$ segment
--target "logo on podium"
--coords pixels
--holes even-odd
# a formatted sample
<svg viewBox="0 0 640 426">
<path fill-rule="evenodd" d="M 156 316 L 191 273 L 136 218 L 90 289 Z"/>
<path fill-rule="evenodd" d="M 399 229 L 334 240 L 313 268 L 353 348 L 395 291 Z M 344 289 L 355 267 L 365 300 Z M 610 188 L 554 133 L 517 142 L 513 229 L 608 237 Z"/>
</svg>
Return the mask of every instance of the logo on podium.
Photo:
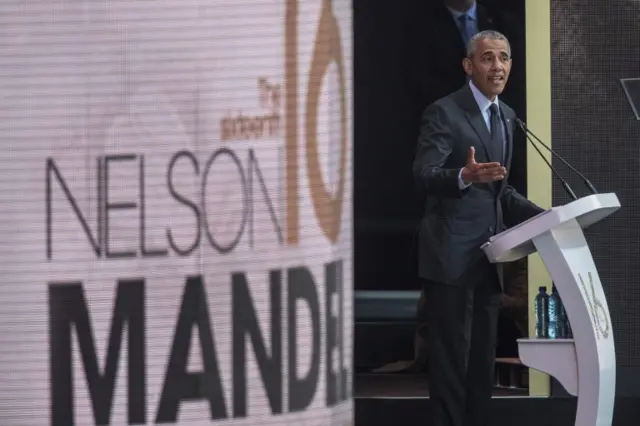
<svg viewBox="0 0 640 426">
<path fill-rule="evenodd" d="M 598 341 L 601 338 L 608 339 L 610 332 L 609 315 L 607 310 L 596 293 L 594 285 L 592 273 L 588 273 L 589 288 L 588 289 L 581 274 L 577 274 L 587 303 L 587 308 L 589 309 L 593 322 Z"/>
</svg>

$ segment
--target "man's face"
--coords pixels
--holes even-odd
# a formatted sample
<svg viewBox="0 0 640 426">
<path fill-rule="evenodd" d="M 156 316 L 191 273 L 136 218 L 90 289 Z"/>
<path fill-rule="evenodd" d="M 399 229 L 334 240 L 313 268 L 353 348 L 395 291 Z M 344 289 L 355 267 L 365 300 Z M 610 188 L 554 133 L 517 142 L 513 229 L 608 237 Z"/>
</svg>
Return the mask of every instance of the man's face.
<svg viewBox="0 0 640 426">
<path fill-rule="evenodd" d="M 487 97 L 492 100 L 503 91 L 508 79 L 511 67 L 511 60 L 507 43 L 503 40 L 481 39 L 477 43 L 476 50 L 472 57 L 463 59 L 463 66 L 467 74 L 479 90 Z"/>
</svg>

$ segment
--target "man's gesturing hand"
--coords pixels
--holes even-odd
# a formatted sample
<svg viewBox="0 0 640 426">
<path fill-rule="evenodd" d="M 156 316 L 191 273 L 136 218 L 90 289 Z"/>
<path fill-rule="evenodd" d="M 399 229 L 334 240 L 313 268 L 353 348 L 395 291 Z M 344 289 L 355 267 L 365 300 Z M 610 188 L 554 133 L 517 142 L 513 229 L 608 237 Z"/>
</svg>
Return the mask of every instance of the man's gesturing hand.
<svg viewBox="0 0 640 426">
<path fill-rule="evenodd" d="M 474 183 L 485 183 L 502 180 L 506 174 L 506 169 L 497 162 L 483 163 L 477 163 L 475 160 L 475 148 L 470 146 L 466 165 L 462 171 L 462 179 L 465 184 Z"/>
</svg>

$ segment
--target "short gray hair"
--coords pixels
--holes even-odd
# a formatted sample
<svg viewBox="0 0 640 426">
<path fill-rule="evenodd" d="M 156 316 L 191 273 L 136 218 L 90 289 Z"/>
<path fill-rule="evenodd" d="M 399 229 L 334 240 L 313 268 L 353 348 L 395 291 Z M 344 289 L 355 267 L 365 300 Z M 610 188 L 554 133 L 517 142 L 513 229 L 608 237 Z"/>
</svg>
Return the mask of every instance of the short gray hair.
<svg viewBox="0 0 640 426">
<path fill-rule="evenodd" d="M 473 56 L 476 51 L 478 42 L 483 39 L 498 40 L 504 41 L 507 45 L 509 57 L 511 57 L 511 50 L 509 42 L 507 38 L 501 33 L 497 31 L 491 30 L 485 30 L 480 32 L 479 32 L 472 36 L 467 45 L 467 57 L 470 58 Z"/>
</svg>

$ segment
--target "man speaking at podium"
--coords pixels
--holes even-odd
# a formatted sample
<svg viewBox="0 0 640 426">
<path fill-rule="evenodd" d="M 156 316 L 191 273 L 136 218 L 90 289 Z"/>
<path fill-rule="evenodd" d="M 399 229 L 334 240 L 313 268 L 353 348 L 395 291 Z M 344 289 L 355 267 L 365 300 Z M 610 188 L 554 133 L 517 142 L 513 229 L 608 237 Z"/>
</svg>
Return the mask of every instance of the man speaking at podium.
<svg viewBox="0 0 640 426">
<path fill-rule="evenodd" d="M 492 236 L 543 211 L 521 195 L 507 183 L 511 163 L 513 134 L 516 124 L 514 111 L 498 99 L 508 80 L 512 62 L 509 42 L 504 35 L 495 31 L 482 31 L 472 37 L 467 46 L 467 55 L 461 63 L 470 80 L 461 89 L 433 103 L 424 110 L 413 169 L 418 188 L 426 194 L 425 209 L 419 232 L 419 274 L 424 286 L 428 324 L 427 341 L 428 371 L 430 395 L 433 404 L 434 426 L 487 426 L 492 393 L 498 318 L 502 283 L 500 267 L 488 261 L 480 247 Z"/>
</svg>

